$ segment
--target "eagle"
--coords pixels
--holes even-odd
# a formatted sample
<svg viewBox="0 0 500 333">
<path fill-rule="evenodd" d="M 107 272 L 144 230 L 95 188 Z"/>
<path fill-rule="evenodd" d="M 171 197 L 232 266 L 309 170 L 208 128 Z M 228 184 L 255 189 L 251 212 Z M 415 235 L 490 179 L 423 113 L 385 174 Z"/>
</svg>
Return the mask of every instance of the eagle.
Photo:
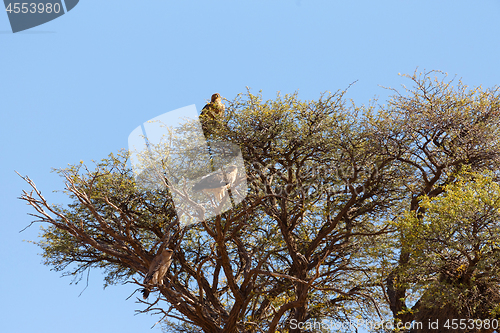
<svg viewBox="0 0 500 333">
<path fill-rule="evenodd" d="M 192 188 L 193 191 L 201 191 L 207 194 L 212 193 L 216 198 L 220 202 L 224 196 L 226 191 L 236 180 L 238 169 L 236 165 L 231 165 L 223 170 L 221 170 L 203 177 L 200 181 L 195 184 Z"/>
<path fill-rule="evenodd" d="M 212 119 L 212 120 L 217 118 L 215 117 L 219 117 L 223 116 L 225 110 L 225 106 L 222 102 L 222 98 L 220 94 L 216 93 L 211 96 L 211 102 L 205 105 L 202 110 L 200 116 L 200 117 L 205 118 Z"/>
<path fill-rule="evenodd" d="M 146 276 L 145 276 L 143 284 L 148 285 L 162 284 L 164 276 L 165 276 L 172 262 L 172 258 L 173 250 L 169 249 L 164 249 L 160 254 L 156 255 L 149 266 L 149 270 Z M 148 286 L 142 289 L 143 298 L 147 299 L 151 291 L 151 286 Z"/>
</svg>

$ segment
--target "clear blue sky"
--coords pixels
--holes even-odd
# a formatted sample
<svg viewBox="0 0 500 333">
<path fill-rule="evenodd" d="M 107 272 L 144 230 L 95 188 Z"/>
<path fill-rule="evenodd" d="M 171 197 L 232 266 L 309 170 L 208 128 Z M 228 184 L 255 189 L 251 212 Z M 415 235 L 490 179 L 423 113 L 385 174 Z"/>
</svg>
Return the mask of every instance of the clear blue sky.
<svg viewBox="0 0 500 333">
<path fill-rule="evenodd" d="M 298 89 L 301 99 L 315 99 L 324 91 L 335 91 L 358 79 L 347 95 L 358 103 L 366 103 L 377 94 L 383 101 L 389 93 L 377 85 L 397 87 L 410 82 L 397 73 L 412 73 L 417 66 L 422 70 L 438 69 L 463 78 L 464 83 L 489 87 L 500 83 L 500 0 L 478 1 L 378 1 L 286 0 L 168 1 L 82 0 L 72 11 L 53 21 L 23 33 L 11 34 L 6 12 L 0 12 L 0 92 L 1 136 L 0 155 L 0 331 L 9 333 L 40 332 L 61 333 L 160 332 L 148 329 L 159 319 L 148 315 L 134 316 L 134 309 L 141 307 L 132 300 L 125 300 L 134 289 L 131 285 L 102 288 L 102 274 L 96 271 L 90 274 L 89 287 L 78 297 L 85 284 L 69 285 L 71 280 L 41 264 L 40 249 L 22 240 L 37 240 L 38 225 L 19 233 L 31 220 L 29 207 L 16 198 L 27 187 L 14 171 L 29 175 L 50 201 L 66 203 L 64 196 L 51 191 L 63 187 L 61 180 L 49 170 L 53 167 L 64 167 L 68 164 L 99 159 L 126 146 L 129 133 L 142 123 L 162 113 L 192 104 L 200 109 L 212 93 L 218 92 L 230 100 L 249 86 L 255 93 L 262 88 L 265 99 L 274 97 L 277 91 L 290 94 Z"/>
</svg>

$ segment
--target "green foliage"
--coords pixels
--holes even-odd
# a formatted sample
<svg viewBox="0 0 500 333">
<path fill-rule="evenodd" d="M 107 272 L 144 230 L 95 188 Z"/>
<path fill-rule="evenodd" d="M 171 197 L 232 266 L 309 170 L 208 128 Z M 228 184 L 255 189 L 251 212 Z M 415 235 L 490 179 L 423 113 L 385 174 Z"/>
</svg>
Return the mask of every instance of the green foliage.
<svg viewBox="0 0 500 333">
<path fill-rule="evenodd" d="M 57 223 L 42 229 L 41 241 L 37 243 L 43 250 L 44 263 L 59 271 L 65 271 L 64 275 L 74 276 L 76 281 L 82 278 L 85 270 L 92 268 L 104 269 L 106 286 L 127 280 L 137 272 L 136 267 L 124 266 L 122 262 L 113 256 L 103 252 L 102 248 L 111 247 L 127 256 L 130 250 L 123 244 L 129 236 L 146 251 L 151 250 L 163 228 L 169 224 L 175 213 L 168 195 L 165 191 L 142 191 L 136 187 L 131 169 L 127 166 L 128 152 L 121 152 L 117 154 L 111 154 L 96 165 L 94 171 L 81 164 L 55 171 L 67 181 L 69 188 L 64 191 L 73 201 L 67 208 L 51 207 L 58 216 L 53 220 Z M 60 226 L 75 226 L 73 231 Z M 134 219 L 133 226 L 127 222 L 130 217 Z"/>
<path fill-rule="evenodd" d="M 408 212 L 399 225 L 404 229 L 405 245 L 411 253 L 411 259 L 405 272 L 408 280 L 412 280 L 425 294 L 424 300 L 427 308 L 442 307 L 452 304 L 457 314 L 464 318 L 473 318 L 484 319 L 497 317 L 496 308 L 500 298 L 500 186 L 492 173 L 481 174 L 466 172 L 459 175 L 457 181 L 446 186 L 444 195 L 433 198 L 422 196 L 420 205 L 426 212 L 424 218 L 418 218 L 414 212 Z"/>
</svg>

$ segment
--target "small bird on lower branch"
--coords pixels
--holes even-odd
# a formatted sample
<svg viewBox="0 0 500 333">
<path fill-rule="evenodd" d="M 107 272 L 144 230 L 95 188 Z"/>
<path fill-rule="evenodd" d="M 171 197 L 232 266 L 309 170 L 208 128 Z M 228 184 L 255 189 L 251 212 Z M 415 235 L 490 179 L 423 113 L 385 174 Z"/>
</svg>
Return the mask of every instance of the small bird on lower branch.
<svg viewBox="0 0 500 333">
<path fill-rule="evenodd" d="M 146 276 L 145 276 L 143 284 L 148 285 L 163 284 L 163 279 L 167 272 L 172 262 L 173 250 L 169 249 L 164 249 L 160 254 L 156 255 L 150 265 L 149 270 Z M 148 286 L 142 289 L 143 298 L 147 299 L 151 291 L 151 286 Z"/>
</svg>

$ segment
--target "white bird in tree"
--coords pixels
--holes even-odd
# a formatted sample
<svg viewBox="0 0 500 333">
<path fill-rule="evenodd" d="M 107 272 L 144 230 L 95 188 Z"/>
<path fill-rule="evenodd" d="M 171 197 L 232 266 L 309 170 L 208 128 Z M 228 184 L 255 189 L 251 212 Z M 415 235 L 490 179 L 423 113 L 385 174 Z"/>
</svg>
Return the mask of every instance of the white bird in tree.
<svg viewBox="0 0 500 333">
<path fill-rule="evenodd" d="M 225 191 L 236 181 L 238 169 L 236 165 L 231 165 L 223 170 L 221 170 L 203 177 L 199 182 L 194 185 L 192 189 L 195 191 L 201 191 L 207 194 L 213 194 L 220 203 L 225 194 Z"/>
<path fill-rule="evenodd" d="M 172 260 L 173 250 L 169 249 L 164 249 L 160 254 L 156 255 L 149 266 L 149 270 L 146 276 L 145 276 L 143 284 L 148 285 L 142 290 L 143 298 L 147 299 L 151 291 L 151 285 L 162 284 L 165 276 L 171 264 Z"/>
</svg>

